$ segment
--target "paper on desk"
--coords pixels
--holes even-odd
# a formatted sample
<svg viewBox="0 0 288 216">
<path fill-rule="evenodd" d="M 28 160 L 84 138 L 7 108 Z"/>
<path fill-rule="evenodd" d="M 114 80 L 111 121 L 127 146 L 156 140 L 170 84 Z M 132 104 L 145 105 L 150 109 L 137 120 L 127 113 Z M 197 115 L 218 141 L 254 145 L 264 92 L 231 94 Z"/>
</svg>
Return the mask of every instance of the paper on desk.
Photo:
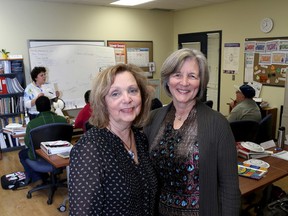
<svg viewBox="0 0 288 216">
<path fill-rule="evenodd" d="M 279 158 L 286 160 L 288 160 L 288 151 L 283 150 L 283 151 L 276 153 L 271 156 Z"/>
<path fill-rule="evenodd" d="M 267 141 L 262 143 L 260 143 L 260 147 L 261 145 L 264 149 L 268 149 L 276 146 L 275 142 L 272 140 Z"/>
</svg>

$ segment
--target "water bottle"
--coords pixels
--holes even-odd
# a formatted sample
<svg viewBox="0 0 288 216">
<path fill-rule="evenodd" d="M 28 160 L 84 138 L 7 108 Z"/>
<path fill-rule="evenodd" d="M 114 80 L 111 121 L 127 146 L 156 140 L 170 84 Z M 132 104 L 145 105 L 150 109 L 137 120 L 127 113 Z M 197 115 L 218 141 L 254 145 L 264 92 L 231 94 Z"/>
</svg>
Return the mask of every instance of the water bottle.
<svg viewBox="0 0 288 216">
<path fill-rule="evenodd" d="M 279 128 L 278 131 L 277 147 L 277 150 L 283 150 L 284 146 L 285 138 L 285 126 L 284 128 L 283 126 Z"/>
</svg>

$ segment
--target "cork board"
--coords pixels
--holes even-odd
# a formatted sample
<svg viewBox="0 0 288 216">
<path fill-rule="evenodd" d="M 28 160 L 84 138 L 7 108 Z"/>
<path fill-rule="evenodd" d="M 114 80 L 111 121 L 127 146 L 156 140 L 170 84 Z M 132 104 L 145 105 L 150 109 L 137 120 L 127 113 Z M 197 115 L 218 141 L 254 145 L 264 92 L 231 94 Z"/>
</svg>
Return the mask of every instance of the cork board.
<svg viewBox="0 0 288 216">
<path fill-rule="evenodd" d="M 288 38 L 253 38 L 245 40 L 245 46 L 244 61 L 245 67 L 244 80 L 247 82 L 251 82 L 256 81 L 264 85 L 283 87 L 285 86 L 286 74 L 288 70 Z"/>
</svg>

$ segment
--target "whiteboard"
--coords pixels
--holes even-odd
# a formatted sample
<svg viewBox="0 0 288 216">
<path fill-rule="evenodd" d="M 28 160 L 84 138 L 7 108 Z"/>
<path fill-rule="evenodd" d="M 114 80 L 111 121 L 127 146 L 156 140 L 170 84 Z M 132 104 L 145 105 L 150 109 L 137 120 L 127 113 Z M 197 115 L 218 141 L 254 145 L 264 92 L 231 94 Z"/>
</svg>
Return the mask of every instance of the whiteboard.
<svg viewBox="0 0 288 216">
<path fill-rule="evenodd" d="M 115 59 L 114 48 L 101 46 L 77 44 L 75 45 L 55 45 L 29 48 L 30 65 L 32 70 L 36 66 L 42 66 L 46 68 L 47 81 L 54 85 L 55 89 L 60 92 L 60 97 L 65 103 L 65 108 L 66 110 L 70 109 L 81 108 L 85 105 L 84 94 L 88 89 L 91 89 L 92 80 L 98 72 L 109 66 L 116 64 Z"/>
<path fill-rule="evenodd" d="M 98 40 L 29 40 L 28 42 L 28 46 L 29 48 L 32 47 L 46 46 L 57 45 L 90 45 L 105 46 L 105 42 L 102 40 L 96 41 Z"/>
</svg>

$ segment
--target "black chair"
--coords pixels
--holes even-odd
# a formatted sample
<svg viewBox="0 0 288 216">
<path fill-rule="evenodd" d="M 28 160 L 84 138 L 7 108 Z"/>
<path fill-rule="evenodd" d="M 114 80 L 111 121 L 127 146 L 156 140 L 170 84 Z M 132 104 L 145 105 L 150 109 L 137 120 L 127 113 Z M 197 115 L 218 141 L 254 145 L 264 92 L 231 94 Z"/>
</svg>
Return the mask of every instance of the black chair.
<svg viewBox="0 0 288 216">
<path fill-rule="evenodd" d="M 259 124 L 257 121 L 247 120 L 238 120 L 240 121 L 236 121 L 230 122 L 230 126 L 232 130 L 236 142 L 246 141 L 255 142 L 256 142 L 256 138 L 258 133 L 259 128 Z"/>
<path fill-rule="evenodd" d="M 257 134 L 256 141 L 256 143 L 260 144 L 261 143 L 266 141 L 273 140 L 273 136 L 272 119 L 272 114 L 270 113 L 261 120 L 259 124 L 259 130 Z"/>
<path fill-rule="evenodd" d="M 213 101 L 211 100 L 207 100 L 209 101 L 205 101 L 204 103 L 211 108 L 213 108 Z"/>
<path fill-rule="evenodd" d="M 85 131 L 83 132 L 85 132 L 92 128 L 94 126 L 90 124 L 89 121 L 86 121 L 84 125 L 85 129 Z"/>
<path fill-rule="evenodd" d="M 63 181 L 58 181 L 57 176 L 62 173 L 65 167 L 61 168 L 56 168 L 51 164 L 42 158 L 36 155 L 35 150 L 40 148 L 41 142 L 46 141 L 50 141 L 63 140 L 71 142 L 73 131 L 73 126 L 69 124 L 65 123 L 52 123 L 44 125 L 35 128 L 30 131 L 31 146 L 33 151 L 34 156 L 37 158 L 36 160 L 26 159 L 26 161 L 31 168 L 37 172 L 49 174 L 49 180 L 43 184 L 35 187 L 27 192 L 27 197 L 29 200 L 32 196 L 32 193 L 44 189 L 49 189 L 49 193 L 48 197 L 47 204 L 52 204 L 53 200 L 53 196 L 57 188 L 62 186 L 67 187 L 67 184 L 63 184 Z"/>
</svg>

